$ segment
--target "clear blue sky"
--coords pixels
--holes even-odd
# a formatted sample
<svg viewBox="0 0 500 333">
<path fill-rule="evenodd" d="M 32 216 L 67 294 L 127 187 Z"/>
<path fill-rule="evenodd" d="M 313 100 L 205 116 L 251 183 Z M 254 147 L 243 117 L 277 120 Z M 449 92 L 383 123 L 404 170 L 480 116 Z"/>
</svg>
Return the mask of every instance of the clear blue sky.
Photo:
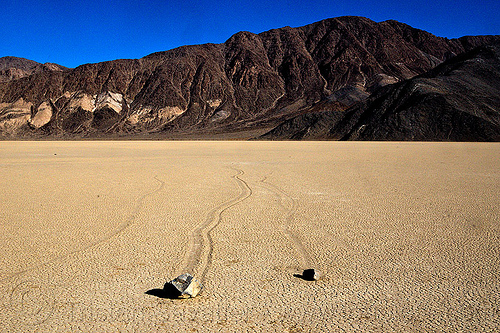
<svg viewBox="0 0 500 333">
<path fill-rule="evenodd" d="M 0 0 L 0 57 L 9 55 L 26 58 L 40 62 L 53 62 L 69 67 L 76 67 L 80 64 L 125 58 L 139 58 L 154 52 L 167 50 L 183 45 L 210 43 L 222 43 L 235 33 L 243 30 L 257 33 L 285 26 L 298 27 L 328 18 L 349 15 L 364 16 L 378 22 L 389 19 L 393 19 L 430 32 L 438 36 L 453 38 L 465 35 L 500 34 L 500 0 L 437 0 L 431 1 L 409 0 L 380 0 L 376 1 L 348 0 L 339 1 L 327 0 L 304 1 L 292 0 L 265 1 L 261 0 L 247 1 L 200 1 L 186 0 L 174 1 L 144 0 L 140 1 L 124 0 L 46 0 Z"/>
</svg>

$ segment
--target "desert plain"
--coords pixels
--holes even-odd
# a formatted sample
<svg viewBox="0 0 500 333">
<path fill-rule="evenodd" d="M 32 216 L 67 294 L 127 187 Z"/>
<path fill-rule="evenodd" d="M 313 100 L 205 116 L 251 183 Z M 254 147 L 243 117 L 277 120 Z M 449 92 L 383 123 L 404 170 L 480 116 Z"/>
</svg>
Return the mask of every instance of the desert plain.
<svg viewBox="0 0 500 333">
<path fill-rule="evenodd" d="M 109 141 L 41 142 L 0 142 L 0 332 L 414 332 L 499 332 L 500 328 L 500 143 L 310 142 Z M 188 271 L 205 285 L 198 297 L 184 300 L 165 298 L 162 289 L 166 282 Z M 307 267 L 321 271 L 319 281 L 305 281 L 299 276 Z"/>
</svg>

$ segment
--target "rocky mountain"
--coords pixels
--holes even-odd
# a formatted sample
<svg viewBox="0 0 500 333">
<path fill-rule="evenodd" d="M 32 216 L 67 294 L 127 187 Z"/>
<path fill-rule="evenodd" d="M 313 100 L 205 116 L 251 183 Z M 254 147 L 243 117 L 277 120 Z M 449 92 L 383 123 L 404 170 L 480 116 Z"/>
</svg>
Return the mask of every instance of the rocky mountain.
<svg viewBox="0 0 500 333">
<path fill-rule="evenodd" d="M 327 111 L 302 115 L 292 118 L 261 137 L 263 139 L 293 139 L 316 140 L 320 139 L 341 140 L 414 140 L 425 141 L 429 140 L 440 141 L 500 141 L 500 43 L 481 47 L 455 57 L 441 64 L 422 75 L 382 88 L 371 95 L 368 99 L 342 111 Z"/>
<path fill-rule="evenodd" d="M 0 57 L 0 82 L 4 82 L 13 80 L 31 75 L 34 73 L 44 71 L 62 71 L 68 69 L 65 67 L 57 64 L 49 63 L 42 64 L 34 61 L 22 58 L 9 56 L 5 57 Z"/>
<path fill-rule="evenodd" d="M 341 111 L 364 100 L 384 86 L 402 81 L 427 72 L 442 62 L 479 46 L 500 40 L 500 36 L 476 36 L 453 39 L 442 38 L 395 21 L 376 22 L 360 17 L 339 17 L 296 28 L 285 27 L 261 33 L 239 32 L 222 44 L 186 46 L 133 60 L 118 60 L 86 65 L 62 71 L 46 70 L 36 71 L 27 76 L 0 83 L 0 135 L 5 138 L 31 138 L 42 137 L 65 138 L 100 137 L 153 137 L 158 138 L 199 136 L 210 137 L 219 133 L 241 133 L 240 138 L 247 138 L 249 133 L 262 132 L 296 116 L 316 117 L 325 110 Z"/>
</svg>

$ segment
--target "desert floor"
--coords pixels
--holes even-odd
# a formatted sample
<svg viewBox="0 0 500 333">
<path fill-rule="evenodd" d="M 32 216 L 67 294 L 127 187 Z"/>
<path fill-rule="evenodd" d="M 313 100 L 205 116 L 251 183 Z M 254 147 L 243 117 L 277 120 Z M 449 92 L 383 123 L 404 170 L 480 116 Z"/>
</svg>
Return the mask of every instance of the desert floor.
<svg viewBox="0 0 500 333">
<path fill-rule="evenodd" d="M 500 144 L 472 143 L 255 142 L 0 142 L 0 332 L 217 332 L 342 332 L 346 331 L 387 332 L 494 332 L 500 329 Z M 190 272 L 205 285 L 200 296 L 181 301 L 159 297 L 164 284 L 183 272 Z M 304 281 L 299 275 L 307 267 L 323 272 L 319 281 Z"/>
</svg>

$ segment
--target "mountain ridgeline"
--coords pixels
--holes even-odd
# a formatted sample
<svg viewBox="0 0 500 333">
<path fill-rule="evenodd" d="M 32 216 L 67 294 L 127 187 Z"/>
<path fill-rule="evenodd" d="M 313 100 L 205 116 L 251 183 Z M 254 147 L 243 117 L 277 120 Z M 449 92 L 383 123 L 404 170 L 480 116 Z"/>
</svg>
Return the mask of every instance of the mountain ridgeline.
<svg viewBox="0 0 500 333">
<path fill-rule="evenodd" d="M 343 111 L 328 111 L 300 115 L 286 121 L 264 135 L 259 139 L 276 140 L 381 140 L 412 141 L 500 141 L 500 43 L 478 48 L 450 59 L 424 74 L 380 89 L 364 100 Z"/>
<path fill-rule="evenodd" d="M 0 84 L 0 136 L 5 139 L 30 138 L 162 138 L 223 137 L 232 133 L 234 138 L 245 139 L 255 135 L 268 139 L 445 140 L 499 140 L 498 47 L 478 47 L 500 43 L 500 36 L 471 36 L 454 39 L 441 38 L 396 21 L 374 22 L 362 17 L 339 17 L 296 28 L 285 27 L 261 33 L 239 32 L 224 43 L 186 46 L 132 60 L 118 60 L 80 66 L 74 69 L 67 69 L 53 64 L 16 66 L 15 58 L 0 58 L 1 73 L 21 73 L 21 75 L 3 75 Z M 38 68 L 30 72 L 24 67 Z"/>
<path fill-rule="evenodd" d="M 0 58 L 0 82 L 4 82 L 28 76 L 45 70 L 50 71 L 63 71 L 67 69 L 66 67 L 59 65 L 51 63 L 47 63 L 43 64 L 30 60 L 22 58 L 8 56 Z"/>
</svg>

